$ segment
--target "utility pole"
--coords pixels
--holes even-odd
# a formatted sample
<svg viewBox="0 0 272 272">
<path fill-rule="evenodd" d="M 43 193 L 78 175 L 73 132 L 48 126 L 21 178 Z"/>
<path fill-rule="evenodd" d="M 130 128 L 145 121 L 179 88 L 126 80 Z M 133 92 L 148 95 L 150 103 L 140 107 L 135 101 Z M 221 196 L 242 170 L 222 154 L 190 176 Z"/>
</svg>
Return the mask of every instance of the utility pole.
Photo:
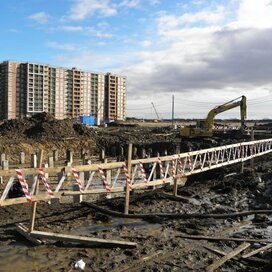
<svg viewBox="0 0 272 272">
<path fill-rule="evenodd" d="M 174 94 L 172 97 L 172 127 L 174 124 Z"/>
</svg>

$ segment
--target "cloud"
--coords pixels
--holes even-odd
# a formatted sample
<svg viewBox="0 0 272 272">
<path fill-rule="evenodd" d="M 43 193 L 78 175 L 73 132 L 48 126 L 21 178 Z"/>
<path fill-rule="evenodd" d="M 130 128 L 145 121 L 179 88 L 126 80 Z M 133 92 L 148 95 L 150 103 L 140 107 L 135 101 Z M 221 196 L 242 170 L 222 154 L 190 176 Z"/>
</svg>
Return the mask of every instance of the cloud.
<svg viewBox="0 0 272 272">
<path fill-rule="evenodd" d="M 47 13 L 43 12 L 38 12 L 33 14 L 29 16 L 28 15 L 28 19 L 29 19 L 39 24 L 47 24 L 49 22 L 50 18 L 50 17 Z"/>
<path fill-rule="evenodd" d="M 183 15 L 179 16 L 164 14 L 164 13 L 159 16 L 157 20 L 158 21 L 159 29 L 163 31 L 163 30 L 167 30 L 167 32 L 170 28 L 170 31 L 177 28 L 178 27 L 183 27 L 183 25 L 186 25 L 186 27 L 193 24 L 198 23 L 205 23 L 209 25 L 215 25 L 221 22 L 223 19 L 225 15 L 225 11 L 224 7 L 220 6 L 219 6 L 214 10 L 203 10 L 198 12 L 192 13 L 184 13 Z"/>
<path fill-rule="evenodd" d="M 74 2 L 70 9 L 70 10 L 67 16 L 65 16 L 65 19 L 76 21 L 80 21 L 83 20 L 89 16 L 91 16 L 97 13 L 99 15 L 103 17 L 109 17 L 114 15 L 117 14 L 117 10 L 111 4 L 109 0 L 74 0 Z"/>
<path fill-rule="evenodd" d="M 122 6 L 132 8 L 138 7 L 140 3 L 140 0 L 124 0 L 118 5 L 122 7 Z"/>
<path fill-rule="evenodd" d="M 108 54 L 100 53 L 96 53 L 88 49 L 82 49 L 79 50 L 68 55 L 63 52 L 53 57 L 53 63 L 66 67 L 73 67 L 75 66 L 79 68 L 84 70 L 104 73 L 109 72 L 114 72 L 118 66 L 119 68 L 123 63 L 127 63 L 130 61 L 131 55 L 122 54 L 118 55 L 114 55 L 109 52 Z"/>
<path fill-rule="evenodd" d="M 156 5 L 160 4 L 160 0 L 149 0 L 150 5 Z"/>
<path fill-rule="evenodd" d="M 19 33 L 20 31 L 18 29 L 14 28 L 10 28 L 9 30 L 8 28 L 8 32 Z"/>
<path fill-rule="evenodd" d="M 225 13 L 224 7 L 223 6 L 219 6 L 215 9 L 217 10 L 209 11 L 202 11 L 194 13 L 186 13 L 181 16 L 178 19 L 180 24 L 181 23 L 188 23 L 190 24 L 200 22 L 205 22 L 209 24 L 214 24 L 218 23 L 223 20 Z"/>
<path fill-rule="evenodd" d="M 140 44 L 142 47 L 146 47 L 146 48 L 151 46 L 152 44 L 153 43 L 149 40 L 144 40 L 140 42 Z"/>
<path fill-rule="evenodd" d="M 231 25 L 232 27 L 241 28 L 251 27 L 252 28 L 271 28 L 272 26 L 272 4 L 271 0 L 241 0 L 240 3 L 240 7 L 239 7 L 237 20 L 232 23 Z"/>
<path fill-rule="evenodd" d="M 152 38 L 143 36 L 135 42 L 135 37 L 128 35 L 120 48 L 120 53 L 111 54 L 105 52 L 97 54 L 88 51 L 78 52 L 72 56 L 58 56 L 57 60 L 66 66 L 71 67 L 76 63 L 83 69 L 92 70 L 109 71 L 126 76 L 128 81 L 128 105 L 148 104 L 152 101 L 159 105 L 167 102 L 173 93 L 182 100 L 176 111 L 182 117 L 204 117 L 211 107 L 209 104 L 204 110 L 196 104 L 186 104 L 185 100 L 215 102 L 226 102 L 244 93 L 248 97 L 257 97 L 272 94 L 272 82 L 271 78 L 272 70 L 272 8 L 268 0 L 231 0 L 224 7 L 203 5 L 205 1 L 196 0 L 195 11 L 189 10 L 183 14 L 162 12 L 155 14 L 154 25 L 148 24 L 152 31 Z M 249 117 L 260 118 L 270 116 L 269 103 L 258 108 L 257 104 L 249 105 Z M 105 29 L 88 27 L 88 33 L 98 37 L 110 38 Z M 93 8 L 78 16 L 74 15 L 74 20 L 80 20 L 95 13 L 101 15 L 101 8 Z M 144 110 L 135 112 L 131 111 L 128 115 L 145 116 L 154 114 L 151 107 L 151 113 Z M 108 1 L 99 1 L 105 6 L 114 9 L 117 14 L 118 5 L 114 6 Z M 129 43 L 139 47 L 134 52 L 128 51 Z M 164 117 L 167 112 L 167 104 L 164 108 L 157 107 Z M 123 4 L 133 3 L 130 1 L 122 1 Z M 84 2 L 77 0 L 74 4 Z M 235 112 L 234 117 L 239 117 Z"/>
<path fill-rule="evenodd" d="M 109 39 L 113 37 L 114 36 L 110 33 L 106 31 L 104 31 L 91 27 L 86 27 L 85 29 L 85 33 L 91 34 L 91 35 L 96 37 L 99 38 Z"/>
<path fill-rule="evenodd" d="M 85 29 L 81 26 L 74 26 L 68 25 L 64 25 L 57 28 L 57 29 L 61 31 L 70 32 L 80 32 L 84 30 Z"/>
<path fill-rule="evenodd" d="M 51 48 L 63 50 L 68 51 L 76 51 L 74 50 L 79 49 L 76 45 L 69 43 L 60 43 L 53 41 L 49 41 L 47 44 L 47 46 Z"/>
<path fill-rule="evenodd" d="M 180 16 L 163 13 L 159 14 L 157 20 L 157 32 L 161 46 L 152 51 L 138 51 L 138 63 L 118 69 L 118 73 L 126 75 L 129 83 L 128 94 L 129 104 L 136 103 L 137 97 L 142 96 L 142 101 L 151 101 L 156 97 L 161 97 L 161 102 L 168 94 L 173 92 L 178 96 L 190 97 L 196 101 L 204 101 L 211 100 L 225 102 L 240 95 L 255 96 L 266 95 L 269 89 L 272 94 L 272 82 L 271 78 L 272 70 L 272 24 L 271 20 L 272 16 L 269 3 L 264 0 L 259 1 L 241 0 L 236 14 L 232 14 L 232 22 L 227 22 L 224 26 L 220 19 L 220 14 L 224 14 L 230 11 L 225 8 L 218 7 L 213 11 L 204 10 L 193 13 L 191 17 L 187 13 Z M 259 109 L 255 105 L 251 105 L 251 117 L 264 117 L 265 108 L 269 112 L 268 104 Z M 188 117 L 200 117 L 202 112 L 195 107 L 185 107 L 187 111 L 180 110 L 180 112 Z M 204 20 L 207 24 L 202 24 L 195 26 L 190 25 Z M 260 23 L 256 18 L 257 13 Z M 132 110 L 130 114 L 136 114 Z M 253 12 L 256 7 L 256 14 Z"/>
</svg>

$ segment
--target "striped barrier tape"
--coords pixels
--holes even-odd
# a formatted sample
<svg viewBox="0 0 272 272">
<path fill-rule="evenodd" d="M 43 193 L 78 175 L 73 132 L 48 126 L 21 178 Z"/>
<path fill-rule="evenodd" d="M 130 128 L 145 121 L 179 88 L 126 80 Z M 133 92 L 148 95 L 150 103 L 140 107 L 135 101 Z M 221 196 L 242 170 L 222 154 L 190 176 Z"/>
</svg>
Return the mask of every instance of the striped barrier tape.
<svg viewBox="0 0 272 272">
<path fill-rule="evenodd" d="M 139 159 L 138 164 L 140 168 L 142 177 L 145 183 L 148 183 L 147 177 L 146 176 L 145 169 L 144 169 L 142 161 L 141 162 Z"/>
<path fill-rule="evenodd" d="M 77 172 L 75 168 L 73 168 L 75 167 L 71 168 L 72 173 L 76 181 L 76 183 L 75 181 L 76 185 L 78 185 L 80 192 L 82 192 L 83 194 L 84 190 L 84 189 L 82 185 L 81 181 Z"/>
<path fill-rule="evenodd" d="M 163 183 L 166 183 L 165 176 L 163 170 L 162 162 L 159 156 L 158 158 L 158 162 L 160 170 L 160 177 L 163 181 Z"/>
<path fill-rule="evenodd" d="M 105 175 L 101 165 L 98 165 L 98 169 L 101 177 L 102 179 L 103 184 L 105 188 L 108 192 L 112 191 L 112 189 L 111 189 L 109 184 L 108 183 Z"/>
<path fill-rule="evenodd" d="M 178 163 L 178 173 L 183 174 L 183 168 L 182 157 L 181 159 L 179 154 L 178 158 L 179 156 Z"/>
<path fill-rule="evenodd" d="M 172 159 L 172 177 L 175 178 L 176 174 L 176 160 L 174 156 Z"/>
<path fill-rule="evenodd" d="M 52 199 L 54 196 L 54 195 L 46 179 L 44 171 L 41 167 L 39 170 L 39 176 L 41 179 L 45 187 L 47 192 L 48 192 L 48 194 Z"/>
<path fill-rule="evenodd" d="M 18 178 L 19 182 L 21 186 L 27 201 L 28 202 L 32 202 L 32 200 L 30 194 L 28 190 L 28 186 L 26 181 L 23 177 L 23 174 L 21 170 L 20 169 L 16 169 L 16 174 Z"/>
<path fill-rule="evenodd" d="M 125 174 L 126 178 L 126 182 L 128 185 L 130 190 L 132 190 L 132 186 L 130 176 L 128 172 L 128 169 L 125 163 L 123 163 L 122 167 L 123 167 Z"/>
</svg>

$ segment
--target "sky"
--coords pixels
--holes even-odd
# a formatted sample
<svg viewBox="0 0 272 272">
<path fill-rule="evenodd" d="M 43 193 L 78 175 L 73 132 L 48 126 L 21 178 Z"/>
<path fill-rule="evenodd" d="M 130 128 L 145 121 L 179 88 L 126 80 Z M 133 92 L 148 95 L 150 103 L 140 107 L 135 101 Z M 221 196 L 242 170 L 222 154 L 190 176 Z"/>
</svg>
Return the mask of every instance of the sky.
<svg viewBox="0 0 272 272">
<path fill-rule="evenodd" d="M 174 97 L 175 111 L 175 118 L 205 118 L 209 110 L 219 105 L 244 95 L 247 97 L 248 119 L 257 119 L 272 118 L 271 106 L 272 102 L 272 0 L 188 0 L 50 0 L 0 0 L 0 61 L 9 60 L 44 63 L 71 68 L 75 67 L 94 72 L 111 72 L 127 77 L 127 117 L 157 118 L 151 103 L 153 102 L 160 118 L 171 118 L 172 97 Z M 239 107 L 220 114 L 216 118 L 239 118 Z"/>
</svg>

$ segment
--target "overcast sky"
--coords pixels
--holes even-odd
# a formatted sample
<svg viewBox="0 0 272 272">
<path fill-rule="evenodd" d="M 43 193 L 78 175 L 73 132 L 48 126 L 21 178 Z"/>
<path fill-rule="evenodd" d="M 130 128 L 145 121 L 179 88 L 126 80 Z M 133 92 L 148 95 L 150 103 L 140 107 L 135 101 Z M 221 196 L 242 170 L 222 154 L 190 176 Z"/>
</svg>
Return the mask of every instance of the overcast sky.
<svg viewBox="0 0 272 272">
<path fill-rule="evenodd" d="M 182 118 L 204 118 L 211 108 L 243 95 L 248 98 L 248 118 L 272 118 L 271 104 L 272 96 L 272 0 L 218 0 L 214 1 L 194 0 L 188 1 L 180 0 L 10 0 L 0 2 L 0 33 L 1 37 L 0 50 L 0 61 L 7 60 L 30 61 L 68 67 L 76 67 L 90 71 L 118 73 L 127 77 L 127 116 L 155 118 L 155 113 L 151 106 L 153 102 L 161 118 L 171 118 L 172 95 L 175 97 L 175 116 Z M 239 109 L 234 109 L 218 115 L 218 118 L 239 118 Z"/>
</svg>

